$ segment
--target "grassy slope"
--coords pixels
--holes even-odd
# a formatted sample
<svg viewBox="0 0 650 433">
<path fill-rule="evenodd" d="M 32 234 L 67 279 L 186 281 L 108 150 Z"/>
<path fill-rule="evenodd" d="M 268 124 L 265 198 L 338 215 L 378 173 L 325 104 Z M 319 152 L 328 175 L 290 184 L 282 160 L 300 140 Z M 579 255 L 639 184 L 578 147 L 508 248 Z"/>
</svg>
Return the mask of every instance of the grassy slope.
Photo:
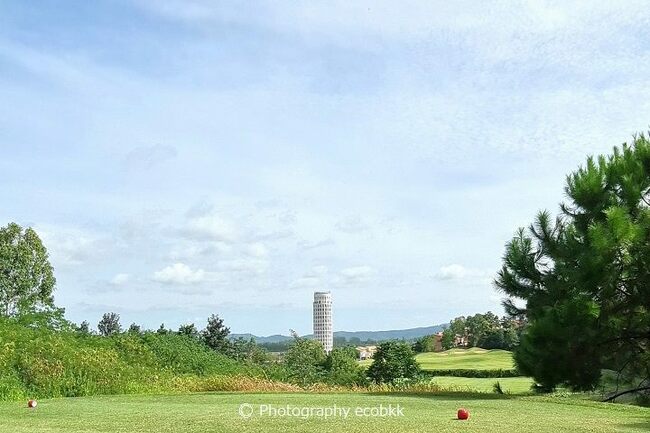
<svg viewBox="0 0 650 433">
<path fill-rule="evenodd" d="M 425 353 L 417 355 L 417 359 L 419 363 L 424 370 L 465 369 L 485 370 L 500 369 L 510 369 L 514 368 L 511 352 L 500 350 L 494 350 L 472 349 L 465 350 L 461 349 L 454 349 L 443 352 L 437 353 Z"/>
<path fill-rule="evenodd" d="M 476 348 L 470 349 L 453 349 L 442 352 L 434 353 L 421 353 L 416 356 L 417 361 L 424 370 L 472 369 L 479 370 L 506 369 L 510 369 L 514 368 L 511 352 L 502 350 L 487 350 Z M 362 365 L 369 366 L 373 360 L 360 361 Z"/>
<path fill-rule="evenodd" d="M 472 392 L 493 392 L 493 386 L 498 381 L 501 386 L 503 391 L 510 394 L 526 394 L 530 393 L 531 387 L 534 382 L 531 378 L 524 377 L 502 378 L 476 378 L 454 377 L 444 376 L 432 378 L 432 382 L 451 391 Z"/>
<path fill-rule="evenodd" d="M 650 428 L 650 409 L 631 406 L 579 401 L 561 398 L 526 397 L 522 398 L 497 398 L 493 396 L 440 396 L 344 394 L 235 394 L 201 394 L 166 396 L 109 396 L 43 400 L 35 410 L 28 410 L 22 403 L 0 403 L 0 431 L 16 433 L 146 432 L 167 433 L 240 432 L 256 431 L 288 433 L 293 431 L 310 432 L 344 431 L 351 432 L 455 432 L 460 431 L 553 433 L 564 432 L 647 432 Z M 325 419 L 269 418 L 256 415 L 249 419 L 242 419 L 238 414 L 238 406 L 243 403 L 306 407 L 366 407 L 379 405 L 400 404 L 404 409 L 404 418 L 364 418 L 358 417 Z M 454 420 L 458 407 L 465 407 L 472 413 L 469 421 Z"/>
</svg>

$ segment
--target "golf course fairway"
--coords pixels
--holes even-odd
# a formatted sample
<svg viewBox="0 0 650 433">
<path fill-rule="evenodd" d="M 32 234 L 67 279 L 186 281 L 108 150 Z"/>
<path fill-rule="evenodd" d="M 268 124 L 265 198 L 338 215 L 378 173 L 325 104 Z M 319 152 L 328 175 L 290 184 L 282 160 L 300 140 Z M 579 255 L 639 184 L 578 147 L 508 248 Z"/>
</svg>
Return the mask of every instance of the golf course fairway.
<svg viewBox="0 0 650 433">
<path fill-rule="evenodd" d="M 216 432 L 391 432 L 528 432 L 650 432 L 650 409 L 627 405 L 610 404 L 560 397 L 505 397 L 494 395 L 449 395 L 445 396 L 392 394 L 388 395 L 352 393 L 318 394 L 296 393 L 270 394 L 226 393 L 183 395 L 142 395 L 65 398 L 39 401 L 38 408 L 28 409 L 26 402 L 0 402 L 0 431 L 15 433 L 85 433 L 118 432 L 193 433 Z M 382 417 L 374 416 L 356 416 L 352 413 L 347 418 L 336 416 L 329 418 L 314 416 L 304 419 L 294 416 L 260 416 L 259 411 L 260 405 L 271 405 L 276 408 L 351 408 L 351 413 L 360 408 L 398 406 L 402 408 L 403 416 Z M 456 420 L 457 410 L 462 407 L 470 412 L 469 421 Z M 240 415 L 240 407 L 244 403 L 246 416 L 252 411 L 253 415 L 246 419 Z"/>
</svg>

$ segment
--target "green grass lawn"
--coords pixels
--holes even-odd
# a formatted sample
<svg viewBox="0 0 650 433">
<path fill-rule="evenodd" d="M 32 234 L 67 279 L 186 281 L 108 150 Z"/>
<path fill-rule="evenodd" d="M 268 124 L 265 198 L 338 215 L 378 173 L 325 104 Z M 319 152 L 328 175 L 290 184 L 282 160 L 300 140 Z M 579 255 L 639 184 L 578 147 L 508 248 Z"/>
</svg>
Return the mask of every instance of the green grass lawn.
<svg viewBox="0 0 650 433">
<path fill-rule="evenodd" d="M 324 394 L 289 393 L 275 394 L 216 393 L 166 396 L 110 396 L 43 400 L 35 410 L 27 409 L 25 403 L 0 403 L 0 432 L 17 433 L 109 433 L 124 432 L 135 433 L 280 432 L 444 432 L 528 432 L 532 433 L 553 432 L 650 432 L 650 409 L 632 406 L 608 404 L 556 397 L 500 397 L 490 394 L 441 396 L 419 395 L 374 395 L 358 393 Z M 404 417 L 366 417 L 350 415 L 347 419 L 341 417 L 323 418 L 272 417 L 259 415 L 260 404 L 296 407 L 330 407 L 334 405 L 347 408 L 401 405 Z M 243 419 L 237 411 L 242 403 L 251 404 L 255 414 L 250 419 Z M 470 412 L 470 421 L 457 421 L 455 417 L 458 407 L 466 407 Z"/>
<path fill-rule="evenodd" d="M 502 350 L 488 350 L 476 348 L 470 349 L 453 349 L 442 352 L 435 352 L 423 353 L 416 355 L 416 359 L 420 365 L 424 370 L 473 369 L 478 370 L 507 369 L 513 369 L 514 365 L 511 352 Z M 361 361 L 361 365 L 369 366 L 372 362 L 372 360 Z"/>
<path fill-rule="evenodd" d="M 531 392 L 531 387 L 534 382 L 531 378 L 523 377 L 501 378 L 470 378 L 460 377 L 440 376 L 432 379 L 432 382 L 437 384 L 451 391 L 478 392 L 493 392 L 494 384 L 498 381 L 501 386 L 503 391 L 510 394 L 527 394 Z"/>
<path fill-rule="evenodd" d="M 502 350 L 487 350 L 474 348 L 472 349 L 454 349 L 437 353 L 423 353 L 416 356 L 417 361 L 424 370 L 467 369 L 481 370 L 504 369 L 512 369 L 514 366 L 511 352 Z"/>
</svg>

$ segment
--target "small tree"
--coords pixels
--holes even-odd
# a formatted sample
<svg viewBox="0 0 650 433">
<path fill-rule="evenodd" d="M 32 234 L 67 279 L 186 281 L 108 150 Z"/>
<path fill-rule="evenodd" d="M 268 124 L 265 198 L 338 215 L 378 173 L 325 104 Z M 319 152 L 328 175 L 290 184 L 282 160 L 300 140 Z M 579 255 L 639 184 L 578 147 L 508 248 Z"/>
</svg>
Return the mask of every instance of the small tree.
<svg viewBox="0 0 650 433">
<path fill-rule="evenodd" d="M 316 340 L 307 339 L 294 335 L 293 345 L 291 345 L 284 358 L 284 363 L 286 367 L 291 381 L 303 386 L 321 381 L 325 375 L 325 370 L 324 365 L 326 358 L 322 344 Z"/>
<path fill-rule="evenodd" d="M 325 368 L 328 374 L 327 377 L 328 382 L 337 385 L 349 386 L 354 385 L 362 385 L 367 383 L 364 368 L 359 365 L 358 360 L 358 354 L 356 349 L 350 345 L 333 349 L 327 356 L 325 363 Z"/>
<path fill-rule="evenodd" d="M 435 351 L 435 346 L 436 340 L 435 335 L 428 335 L 421 337 L 417 340 L 413 346 L 414 351 L 418 353 L 431 352 Z"/>
<path fill-rule="evenodd" d="M 76 327 L 76 331 L 80 334 L 85 335 L 91 335 L 90 325 L 89 322 L 88 322 L 84 320 Z"/>
<path fill-rule="evenodd" d="M 208 319 L 207 327 L 201 332 L 201 338 L 206 345 L 216 351 L 225 354 L 230 354 L 231 350 L 231 345 L 228 336 L 230 333 L 230 329 L 224 325 L 223 319 L 219 318 L 219 316 L 213 314 Z"/>
<path fill-rule="evenodd" d="M 189 324 L 184 324 L 179 327 L 178 332 L 179 335 L 184 335 L 193 339 L 198 339 L 199 337 L 199 332 L 193 323 Z"/>
<path fill-rule="evenodd" d="M 136 335 L 140 335 L 142 332 L 140 325 L 135 324 L 137 323 L 132 323 L 129 327 L 127 332 L 130 334 Z"/>
<path fill-rule="evenodd" d="M 378 383 L 392 383 L 399 379 L 413 379 L 419 374 L 420 369 L 415 359 L 415 355 L 410 345 L 404 342 L 398 341 L 387 341 L 379 345 L 373 358 L 373 362 L 368 371 L 368 376 L 374 381 Z"/>
<path fill-rule="evenodd" d="M 0 228 L 0 316 L 11 317 L 16 317 L 26 313 L 54 310 L 53 292 L 56 282 L 46 249 L 35 231 L 31 228 L 24 229 L 17 224 L 11 223 L 4 227 Z"/>
<path fill-rule="evenodd" d="M 119 322 L 120 316 L 113 312 L 105 313 L 101 319 L 98 324 L 98 328 L 100 335 L 105 336 L 110 336 L 121 332 L 121 327 Z"/>
<path fill-rule="evenodd" d="M 240 337 L 231 342 L 231 352 L 233 357 L 238 360 L 252 363 L 261 364 L 268 363 L 271 359 L 269 353 L 255 342 L 253 338 L 246 340 Z"/>
<path fill-rule="evenodd" d="M 443 349 L 446 350 L 452 349 L 454 346 L 455 340 L 455 336 L 450 328 L 445 328 L 442 335 L 441 344 Z"/>
<path fill-rule="evenodd" d="M 163 323 L 161 323 L 161 324 L 157 330 L 156 331 L 157 334 L 160 335 L 165 335 L 169 333 L 170 332 L 169 330 L 165 328 L 165 324 Z"/>
</svg>

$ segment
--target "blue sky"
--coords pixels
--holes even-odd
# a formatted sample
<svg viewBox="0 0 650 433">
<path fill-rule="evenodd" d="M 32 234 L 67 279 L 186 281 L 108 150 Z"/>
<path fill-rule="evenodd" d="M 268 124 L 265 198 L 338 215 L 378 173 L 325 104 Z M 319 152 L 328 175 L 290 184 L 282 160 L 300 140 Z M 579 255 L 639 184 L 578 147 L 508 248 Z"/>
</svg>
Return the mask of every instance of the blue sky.
<svg viewBox="0 0 650 433">
<path fill-rule="evenodd" d="M 556 212 L 563 195 L 564 176 L 584 161 L 586 155 L 606 152 L 650 125 L 650 12 L 643 2 L 600 4 L 592 2 L 240 2 L 126 0 L 100 2 L 0 1 L 0 170 L 1 224 L 13 221 L 35 227 L 48 246 L 58 281 L 56 299 L 71 320 L 96 322 L 104 311 L 118 311 L 125 325 L 134 321 L 149 327 L 204 321 L 210 313 L 220 313 L 235 332 L 264 334 L 311 331 L 311 299 L 313 290 L 332 290 L 335 306 L 335 330 L 389 329 L 439 324 L 459 315 L 490 310 L 500 312 L 500 295 L 490 286 L 507 241 L 519 226 L 527 225 L 540 208 Z"/>
</svg>

